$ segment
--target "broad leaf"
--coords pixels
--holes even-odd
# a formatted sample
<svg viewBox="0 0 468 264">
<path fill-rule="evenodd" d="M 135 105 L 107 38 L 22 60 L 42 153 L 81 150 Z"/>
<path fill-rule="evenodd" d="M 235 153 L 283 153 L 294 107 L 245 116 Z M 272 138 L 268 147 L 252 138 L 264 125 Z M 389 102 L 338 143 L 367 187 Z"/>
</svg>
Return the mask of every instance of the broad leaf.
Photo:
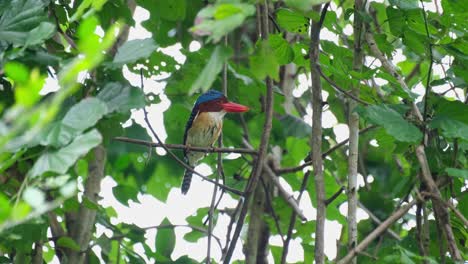
<svg viewBox="0 0 468 264">
<path fill-rule="evenodd" d="M 449 138 L 461 138 L 465 140 L 468 140 L 468 124 L 455 120 L 442 116 L 444 117 L 435 117 L 430 124 L 431 127 L 441 129 L 443 135 Z"/>
<path fill-rule="evenodd" d="M 216 46 L 208 62 L 198 77 L 192 85 L 189 93 L 192 94 L 196 92 L 201 89 L 203 93 L 204 92 L 211 88 L 212 85 L 217 76 L 220 72 L 224 64 L 227 60 L 232 54 L 232 50 L 223 46 Z"/>
<path fill-rule="evenodd" d="M 276 15 L 279 26 L 288 31 L 303 34 L 307 34 L 309 25 L 309 19 L 300 13 L 289 9 L 281 8 L 280 8 L 277 13 Z"/>
<path fill-rule="evenodd" d="M 366 108 L 362 113 L 366 119 L 375 124 L 383 126 L 387 133 L 392 136 L 399 141 L 407 142 L 411 142 L 415 143 L 421 140 L 422 134 L 418 128 L 404 119 L 398 112 L 389 107 L 385 105 L 377 106 L 378 105 L 373 105 Z"/>
<path fill-rule="evenodd" d="M 254 14 L 255 12 L 255 8 L 252 4 L 238 3 L 221 3 L 214 6 L 207 6 L 199 12 L 195 21 L 195 26 L 190 29 L 194 34 L 202 36 L 209 35 L 208 41 L 212 41 L 217 42 L 224 36 L 242 24 L 246 18 Z"/>
<path fill-rule="evenodd" d="M 249 60 L 250 64 L 250 69 L 257 79 L 262 80 L 268 76 L 275 80 L 279 80 L 279 64 L 277 59 L 270 45 L 267 40 L 257 42 L 255 54 L 251 56 Z"/>
<path fill-rule="evenodd" d="M 169 226 L 172 224 L 170 222 L 166 217 L 161 223 L 160 226 L 165 226 L 164 228 L 162 227 L 157 230 L 156 239 L 155 238 L 156 248 L 156 252 L 159 254 L 168 258 L 170 258 L 175 246 L 176 238 L 174 230 L 174 228 Z"/>
<path fill-rule="evenodd" d="M 463 180 L 468 180 L 468 170 L 466 169 L 447 168 L 446 168 L 445 170 L 449 176 L 461 178 Z"/>
<path fill-rule="evenodd" d="M 6 10 L 0 17 L 0 43 L 5 42 L 7 43 L 20 45 L 21 44 L 25 45 L 28 38 L 30 43 L 38 43 L 46 37 L 36 34 L 41 31 L 50 34 L 49 30 L 44 28 L 50 26 L 41 23 L 47 20 L 47 14 L 45 8 L 45 2 L 41 0 L 11 0 L 6 8 Z"/>
<path fill-rule="evenodd" d="M 143 92 L 139 89 L 135 87 L 129 86 L 114 82 L 110 82 L 105 85 L 96 97 L 107 104 L 108 113 L 117 112 L 123 113 L 128 112 L 132 109 L 144 107 L 145 103 L 145 98 Z"/>
<path fill-rule="evenodd" d="M 287 41 L 279 34 L 273 34 L 269 36 L 269 42 L 270 46 L 273 50 L 279 64 L 282 65 L 290 63 L 294 58 L 294 52 L 293 50 Z"/>
<path fill-rule="evenodd" d="M 95 125 L 108 111 L 107 105 L 98 99 L 90 97 L 83 100 L 78 103 L 71 108 L 63 118 L 62 123 L 64 125 L 72 128 L 79 132 L 83 131 L 88 128 Z"/>
<path fill-rule="evenodd" d="M 311 11 L 313 6 L 329 2 L 329 0 L 285 0 L 286 5 L 292 8 L 297 9 L 304 12 Z"/>
<path fill-rule="evenodd" d="M 64 236 L 62 237 L 61 237 L 57 240 L 57 244 L 58 246 L 68 248 L 77 251 L 81 250 L 79 246 L 72 238 Z"/>
<path fill-rule="evenodd" d="M 56 151 L 47 151 L 41 155 L 35 163 L 33 167 L 29 172 L 29 175 L 33 177 L 39 176 L 46 172 L 54 172 L 60 174 L 65 174 L 70 167 L 83 155 L 89 152 L 93 148 L 97 146 L 102 140 L 100 133 L 95 129 L 90 131 L 77 137 L 68 145 Z"/>
<path fill-rule="evenodd" d="M 135 62 L 140 59 L 149 57 L 157 48 L 157 46 L 152 38 L 145 39 L 137 39 L 128 41 L 121 46 L 118 50 L 114 58 L 113 62 L 113 66 L 117 67 L 126 64 Z"/>
</svg>

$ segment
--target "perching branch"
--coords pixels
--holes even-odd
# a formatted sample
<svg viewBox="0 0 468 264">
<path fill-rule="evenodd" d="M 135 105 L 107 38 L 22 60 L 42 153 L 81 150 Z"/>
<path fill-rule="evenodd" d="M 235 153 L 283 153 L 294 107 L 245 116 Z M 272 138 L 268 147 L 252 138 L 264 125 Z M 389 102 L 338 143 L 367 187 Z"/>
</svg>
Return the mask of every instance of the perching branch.
<svg viewBox="0 0 468 264">
<path fill-rule="evenodd" d="M 167 149 L 171 149 L 186 150 L 197 152 L 214 153 L 236 153 L 241 154 L 258 155 L 257 151 L 252 149 L 236 148 L 209 147 L 202 147 L 190 146 L 179 144 L 168 144 L 149 141 L 143 140 L 124 137 L 115 137 L 114 140 L 140 145 L 151 147 L 161 147 L 165 146 Z"/>
</svg>

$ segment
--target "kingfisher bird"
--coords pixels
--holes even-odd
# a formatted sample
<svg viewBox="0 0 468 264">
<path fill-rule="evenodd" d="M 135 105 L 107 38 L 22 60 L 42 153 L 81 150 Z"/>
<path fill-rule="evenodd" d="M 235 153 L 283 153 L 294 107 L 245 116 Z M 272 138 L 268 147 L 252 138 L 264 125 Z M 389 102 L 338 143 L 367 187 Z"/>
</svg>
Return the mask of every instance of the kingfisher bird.
<svg viewBox="0 0 468 264">
<path fill-rule="evenodd" d="M 190 116 L 186 125 L 183 141 L 184 145 L 198 147 L 211 147 L 216 141 L 221 134 L 224 115 L 229 112 L 239 113 L 249 111 L 249 107 L 231 102 L 220 92 L 215 90 L 210 90 L 199 96 L 193 108 Z M 205 153 L 186 150 L 184 150 L 184 157 L 187 164 L 194 168 L 205 155 Z M 186 194 L 190 187 L 193 171 L 185 170 L 181 188 L 182 194 Z"/>
</svg>

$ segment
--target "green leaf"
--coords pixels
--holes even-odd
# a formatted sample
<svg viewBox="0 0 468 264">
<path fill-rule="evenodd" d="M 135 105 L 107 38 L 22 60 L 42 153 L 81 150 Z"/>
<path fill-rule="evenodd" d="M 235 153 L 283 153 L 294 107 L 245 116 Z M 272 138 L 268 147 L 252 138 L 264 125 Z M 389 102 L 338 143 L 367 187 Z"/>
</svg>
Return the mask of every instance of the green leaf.
<svg viewBox="0 0 468 264">
<path fill-rule="evenodd" d="M 401 36 L 405 27 L 405 18 L 403 12 L 395 8 L 389 6 L 389 7 L 386 8 L 386 11 L 388 19 L 390 31 L 394 36 Z"/>
<path fill-rule="evenodd" d="M 170 259 L 170 257 L 174 249 L 176 240 L 175 232 L 173 227 L 169 227 L 167 228 L 160 228 L 157 230 L 155 242 L 156 244 L 156 251 L 157 253 Z M 160 225 L 171 225 L 170 221 L 166 218 L 164 218 Z"/>
<path fill-rule="evenodd" d="M 270 45 L 274 52 L 278 62 L 281 65 L 287 64 L 291 62 L 294 58 L 294 52 L 292 48 L 287 41 L 283 38 L 281 34 L 273 34 L 271 35 L 270 35 L 268 40 Z"/>
<path fill-rule="evenodd" d="M 8 1 L 9 5 L 5 8 L 5 12 L 0 17 L 0 44 L 4 42 L 11 44 L 24 45 L 31 31 L 32 31 L 41 25 L 47 18 L 47 14 L 45 8 L 45 2 L 38 0 L 17 0 L 13 1 Z M 37 31 L 32 34 L 36 35 Z"/>
<path fill-rule="evenodd" d="M 58 246 L 68 248 L 76 251 L 80 251 L 81 250 L 79 246 L 73 239 L 69 237 L 63 236 L 64 237 L 60 237 L 57 241 L 57 244 Z"/>
<path fill-rule="evenodd" d="M 30 176 L 34 177 L 41 175 L 46 172 L 54 172 L 60 174 L 65 174 L 70 167 L 83 155 L 89 152 L 93 148 L 97 146 L 102 140 L 100 133 L 95 129 L 94 129 L 86 133 L 78 136 L 68 145 L 56 151 L 47 151 L 41 155 L 35 163 L 33 167 L 29 172 Z"/>
<path fill-rule="evenodd" d="M 145 96 L 142 91 L 138 88 L 125 85 L 115 82 L 110 82 L 105 85 L 102 89 L 97 96 L 97 98 L 106 103 L 108 109 L 108 113 L 111 113 L 115 111 L 121 113 L 129 112 L 131 109 L 140 108 L 145 105 Z"/>
<path fill-rule="evenodd" d="M 84 99 L 72 107 L 70 109 L 64 117 L 61 123 L 65 126 L 75 129 L 76 132 L 80 132 L 86 129 L 95 125 L 108 111 L 106 104 L 97 98 L 90 97 L 85 99 Z"/>
<path fill-rule="evenodd" d="M 297 9 L 301 11 L 306 12 L 311 10 L 313 6 L 329 2 L 329 0 L 285 0 L 286 5 L 294 9 Z"/>
<path fill-rule="evenodd" d="M 157 48 L 157 46 L 152 38 L 145 39 L 137 39 L 128 41 L 121 46 L 118 50 L 113 60 L 113 66 L 118 67 L 122 66 L 122 65 L 135 62 L 140 59 L 149 57 Z"/>
<path fill-rule="evenodd" d="M 303 34 L 307 34 L 308 32 L 309 23 L 309 19 L 300 13 L 289 9 L 281 8 L 277 11 L 276 17 L 277 15 L 277 21 L 280 26 L 281 27 L 287 31 L 297 33 Z"/>
<path fill-rule="evenodd" d="M 132 186 L 119 184 L 112 189 L 112 191 L 116 199 L 121 203 L 127 206 L 129 206 L 128 201 L 131 200 L 135 202 L 139 202 L 137 197 L 138 193 L 138 190 Z"/>
<path fill-rule="evenodd" d="M 387 133 L 393 136 L 396 140 L 404 142 L 411 142 L 415 143 L 421 140 L 422 134 L 418 128 L 404 119 L 398 112 L 389 107 L 385 105 L 371 105 L 373 106 L 368 106 L 362 114 L 366 119 L 375 124 L 383 126 Z"/>
<path fill-rule="evenodd" d="M 468 124 L 455 120 L 448 118 L 445 116 L 437 116 L 431 121 L 430 126 L 433 128 L 437 128 L 442 130 L 442 134 L 446 137 L 451 138 L 461 138 L 465 140 L 468 140 Z"/>
<path fill-rule="evenodd" d="M 55 25 L 51 23 L 47 22 L 41 22 L 37 27 L 30 31 L 30 32 L 27 36 L 23 49 L 24 49 L 28 46 L 30 46 L 37 45 L 42 43 L 46 40 L 52 37 L 55 32 Z"/>
<path fill-rule="evenodd" d="M 0 223 L 2 223 L 10 216 L 11 208 L 9 200 L 3 193 L 0 193 Z"/>
<path fill-rule="evenodd" d="M 468 180 L 468 170 L 466 169 L 448 168 L 445 169 L 445 170 L 449 176 L 456 177 L 460 178 L 464 180 Z"/>
<path fill-rule="evenodd" d="M 209 35 L 208 41 L 218 42 L 222 37 L 232 31 L 243 23 L 246 18 L 253 15 L 255 12 L 255 8 L 253 5 L 244 3 L 220 3 L 213 6 L 209 5 L 199 12 L 195 21 L 195 26 L 190 29 L 194 34 L 200 36 Z"/>
<path fill-rule="evenodd" d="M 158 11 L 154 13 L 159 16 L 163 19 L 170 21 L 175 21 L 184 20 L 184 19 L 186 15 L 186 0 L 173 0 L 169 1 L 165 0 L 156 0 L 151 3 L 155 6 L 157 6 Z"/>
<path fill-rule="evenodd" d="M 405 10 L 414 9 L 418 9 L 419 7 L 418 3 L 420 2 L 417 0 L 391 0 L 389 1 L 391 5 L 394 5 L 401 9 Z"/>
<path fill-rule="evenodd" d="M 285 137 L 292 136 L 292 137 L 303 138 L 307 138 L 310 136 L 311 130 L 311 126 L 306 123 L 303 119 L 288 114 L 282 117 L 281 117 L 279 121 L 280 121 L 283 129 L 283 133 Z"/>
<path fill-rule="evenodd" d="M 39 136 L 40 144 L 44 146 L 52 146 L 59 147 L 68 144 L 69 142 L 83 131 L 95 125 L 104 115 L 108 113 L 108 109 L 105 103 L 96 98 L 90 97 L 81 101 L 70 108 L 62 120 L 51 124 L 45 128 L 41 132 Z"/>
<path fill-rule="evenodd" d="M 216 46 L 208 62 L 205 66 L 202 71 L 198 76 L 198 77 L 192 85 L 189 94 L 192 94 L 196 92 L 201 89 L 202 92 L 206 92 L 209 88 L 210 89 L 217 76 L 220 72 L 224 64 L 232 55 L 232 49 L 228 48 L 224 46 Z"/>
<path fill-rule="evenodd" d="M 256 51 L 254 55 L 250 56 L 249 60 L 250 66 L 251 71 L 257 79 L 262 80 L 268 76 L 277 81 L 279 80 L 279 64 L 273 51 L 267 40 L 262 41 L 257 43 L 256 47 Z"/>
</svg>

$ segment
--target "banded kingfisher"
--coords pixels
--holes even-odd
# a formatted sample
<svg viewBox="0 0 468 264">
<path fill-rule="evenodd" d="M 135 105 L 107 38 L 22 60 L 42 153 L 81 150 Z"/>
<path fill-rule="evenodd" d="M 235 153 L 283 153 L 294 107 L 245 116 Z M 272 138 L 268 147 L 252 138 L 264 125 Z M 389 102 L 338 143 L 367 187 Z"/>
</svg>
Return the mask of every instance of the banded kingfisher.
<svg viewBox="0 0 468 264">
<path fill-rule="evenodd" d="M 214 90 L 210 90 L 199 96 L 195 103 L 190 116 L 186 125 L 183 141 L 184 145 L 198 147 L 210 147 L 216 142 L 222 131 L 223 118 L 226 113 L 231 112 L 236 113 L 245 112 L 250 109 L 246 106 L 230 102 L 221 92 Z M 205 155 L 205 153 L 201 152 L 190 151 L 186 149 L 184 152 L 184 158 L 188 165 L 194 168 Z M 185 170 L 181 188 L 182 194 L 186 194 L 190 187 L 193 171 Z"/>
</svg>

